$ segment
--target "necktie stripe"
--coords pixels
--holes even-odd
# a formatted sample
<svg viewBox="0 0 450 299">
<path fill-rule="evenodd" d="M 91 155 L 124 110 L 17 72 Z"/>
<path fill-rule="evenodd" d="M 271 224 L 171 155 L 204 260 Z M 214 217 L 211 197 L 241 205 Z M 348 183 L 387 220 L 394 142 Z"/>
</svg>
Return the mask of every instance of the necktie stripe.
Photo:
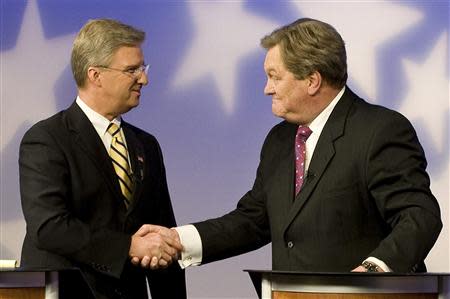
<svg viewBox="0 0 450 299">
<path fill-rule="evenodd" d="M 117 140 L 117 144 L 121 145 L 122 147 L 126 149 L 125 143 L 124 145 L 121 141 Z"/>
<path fill-rule="evenodd" d="M 121 191 L 124 197 L 124 201 L 126 206 L 128 207 L 131 201 L 133 192 L 133 182 L 130 170 L 130 166 L 128 160 L 128 154 L 126 146 L 124 142 L 120 133 L 120 127 L 113 123 L 108 126 L 107 132 L 112 136 L 111 146 L 109 152 L 113 167 L 116 173 Z"/>
<path fill-rule="evenodd" d="M 119 128 L 116 124 L 112 123 L 108 126 L 107 130 L 110 135 L 111 133 L 111 136 L 115 137 L 115 136 L 120 130 L 120 126 Z"/>
<path fill-rule="evenodd" d="M 111 158 L 114 168 L 115 166 L 116 173 L 117 173 L 123 178 L 125 176 L 127 176 L 129 180 L 131 180 L 131 176 L 128 174 L 127 169 L 124 168 L 124 166 L 119 164 L 116 160 L 112 159 Z"/>
<path fill-rule="evenodd" d="M 124 179 L 124 180 L 128 179 L 131 183 L 132 179 L 132 177 L 131 176 L 123 166 L 118 163 L 115 160 L 111 159 L 114 165 L 113 166 L 115 167 L 116 173 L 120 172 L 120 176 L 119 177 Z M 120 169 L 116 169 L 117 166 Z M 128 178 L 123 178 L 126 176 Z"/>
<path fill-rule="evenodd" d="M 123 163 L 128 163 L 128 160 L 124 153 L 119 151 L 115 146 L 111 145 L 111 148 L 121 159 L 122 157 Z M 109 155 L 112 156 L 112 154 Z"/>
<path fill-rule="evenodd" d="M 127 189 L 129 193 L 132 193 L 131 187 L 122 179 L 124 178 L 118 177 L 119 180 L 122 185 Z"/>
</svg>

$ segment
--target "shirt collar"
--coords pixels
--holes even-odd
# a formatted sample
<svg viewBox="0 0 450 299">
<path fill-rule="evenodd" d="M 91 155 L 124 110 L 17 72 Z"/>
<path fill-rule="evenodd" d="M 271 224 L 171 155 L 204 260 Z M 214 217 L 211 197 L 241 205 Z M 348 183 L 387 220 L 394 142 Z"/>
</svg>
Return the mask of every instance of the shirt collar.
<svg viewBox="0 0 450 299">
<path fill-rule="evenodd" d="M 99 135 L 100 137 L 104 135 L 107 131 L 108 126 L 112 122 L 119 126 L 120 128 L 121 122 L 121 117 L 119 116 L 110 121 L 106 118 L 91 108 L 78 96 L 77 97 L 76 102 L 77 104 L 80 108 L 86 115 L 92 124 Z"/>
<path fill-rule="evenodd" d="M 345 85 L 330 103 L 310 124 L 308 127 L 315 133 L 320 133 L 325 125 L 334 108 L 341 98 L 343 94 L 345 91 Z"/>
</svg>

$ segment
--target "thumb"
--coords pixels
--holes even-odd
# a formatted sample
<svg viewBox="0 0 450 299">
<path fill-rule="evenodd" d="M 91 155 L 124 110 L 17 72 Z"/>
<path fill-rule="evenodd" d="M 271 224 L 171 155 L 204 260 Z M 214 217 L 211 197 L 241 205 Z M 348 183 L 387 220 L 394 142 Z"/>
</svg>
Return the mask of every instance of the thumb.
<svg viewBox="0 0 450 299">
<path fill-rule="evenodd" d="M 150 225 L 146 224 L 144 224 L 144 226 L 143 224 L 135 234 L 136 235 L 142 237 L 151 232 L 151 230 Z"/>
</svg>

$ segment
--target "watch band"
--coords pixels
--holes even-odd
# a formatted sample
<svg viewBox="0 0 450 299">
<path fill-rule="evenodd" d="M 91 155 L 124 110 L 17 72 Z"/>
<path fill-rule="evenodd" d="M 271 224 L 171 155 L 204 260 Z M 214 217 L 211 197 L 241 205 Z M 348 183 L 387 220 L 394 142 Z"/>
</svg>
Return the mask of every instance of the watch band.
<svg viewBox="0 0 450 299">
<path fill-rule="evenodd" d="M 361 265 L 365 268 L 366 268 L 367 272 L 381 272 L 380 269 L 381 268 L 377 265 L 368 261 L 364 261 Z"/>
</svg>

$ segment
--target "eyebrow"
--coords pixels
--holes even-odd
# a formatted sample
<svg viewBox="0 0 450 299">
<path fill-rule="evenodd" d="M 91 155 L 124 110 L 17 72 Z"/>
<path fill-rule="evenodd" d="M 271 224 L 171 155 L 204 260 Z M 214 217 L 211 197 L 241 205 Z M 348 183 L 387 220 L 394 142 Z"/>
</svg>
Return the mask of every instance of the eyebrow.
<svg viewBox="0 0 450 299">
<path fill-rule="evenodd" d="M 137 64 L 133 64 L 125 67 L 125 69 L 129 70 L 130 69 L 134 69 L 139 67 L 143 65 L 146 65 L 145 60 L 143 63 Z"/>
</svg>

